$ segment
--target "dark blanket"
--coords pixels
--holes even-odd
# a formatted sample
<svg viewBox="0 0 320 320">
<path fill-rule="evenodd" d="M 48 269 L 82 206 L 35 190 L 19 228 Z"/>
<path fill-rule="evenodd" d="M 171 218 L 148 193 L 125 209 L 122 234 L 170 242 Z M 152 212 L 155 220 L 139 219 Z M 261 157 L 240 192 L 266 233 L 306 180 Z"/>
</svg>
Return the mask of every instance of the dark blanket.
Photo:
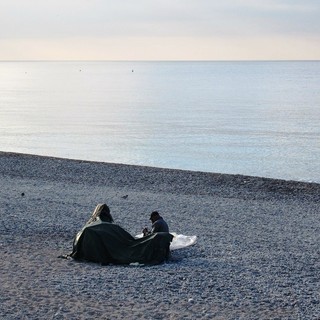
<svg viewBox="0 0 320 320">
<path fill-rule="evenodd" d="M 143 264 L 156 264 L 165 261 L 168 256 L 170 243 L 173 237 L 170 233 L 164 233 L 164 232 L 152 234 L 142 238 L 137 239 L 133 237 L 126 231 L 118 225 L 98 220 L 85 226 L 77 235 L 74 241 L 73 247 L 73 251 L 71 255 L 74 259 L 90 261 L 105 264 L 128 264 L 136 262 Z"/>
</svg>

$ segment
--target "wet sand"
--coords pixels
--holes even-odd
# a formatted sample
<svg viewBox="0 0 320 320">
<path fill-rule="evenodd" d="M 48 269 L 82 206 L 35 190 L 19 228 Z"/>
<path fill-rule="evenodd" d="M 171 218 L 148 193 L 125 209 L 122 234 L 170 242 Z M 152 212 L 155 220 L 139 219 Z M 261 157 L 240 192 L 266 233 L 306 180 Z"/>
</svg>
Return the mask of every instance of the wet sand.
<svg viewBox="0 0 320 320">
<path fill-rule="evenodd" d="M 320 319 L 320 221 L 319 217 L 320 185 L 316 184 L 234 175 L 227 175 L 62 159 L 0 152 L 0 257 L 0 319 L 241 319 Z M 71 259 L 65 260 L 57 257 L 71 252 L 73 237 L 89 218 L 97 203 L 107 203 L 110 207 L 114 220 L 133 235 L 140 233 L 143 227 L 149 225 L 148 217 L 151 211 L 158 210 L 169 224 L 171 231 L 188 235 L 198 235 L 198 243 L 194 246 L 172 252 L 172 259 L 167 263 L 155 266 L 102 266 L 98 264 L 77 262 Z"/>
</svg>

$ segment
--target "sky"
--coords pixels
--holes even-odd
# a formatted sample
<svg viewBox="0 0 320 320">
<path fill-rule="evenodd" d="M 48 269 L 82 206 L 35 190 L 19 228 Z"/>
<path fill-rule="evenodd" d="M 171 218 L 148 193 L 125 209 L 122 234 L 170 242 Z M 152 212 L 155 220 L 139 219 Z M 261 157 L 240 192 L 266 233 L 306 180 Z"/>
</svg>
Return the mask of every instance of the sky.
<svg viewBox="0 0 320 320">
<path fill-rule="evenodd" d="M 0 0 L 0 60 L 320 60 L 320 0 L 145 0 Z"/>
</svg>

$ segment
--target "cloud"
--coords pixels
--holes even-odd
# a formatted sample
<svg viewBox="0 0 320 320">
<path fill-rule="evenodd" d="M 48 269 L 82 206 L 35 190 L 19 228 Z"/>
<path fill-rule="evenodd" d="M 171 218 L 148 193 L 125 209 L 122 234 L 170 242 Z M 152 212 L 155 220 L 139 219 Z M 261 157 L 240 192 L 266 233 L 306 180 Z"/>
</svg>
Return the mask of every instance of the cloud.
<svg viewBox="0 0 320 320">
<path fill-rule="evenodd" d="M 251 40 L 251 47 L 257 47 L 256 42 L 271 43 L 280 37 L 285 43 L 286 39 L 295 39 L 295 43 L 309 43 L 311 47 L 318 47 L 313 42 L 319 42 L 320 28 L 320 2 L 316 0 L 226 0 L 219 2 L 208 0 L 124 0 L 120 1 L 108 0 L 70 0 L 66 1 L 58 0 L 0 0 L 0 58 L 5 56 L 3 52 L 9 53 L 12 46 L 17 47 L 22 43 L 45 53 L 46 49 L 40 50 L 42 42 L 45 46 L 55 47 L 61 53 L 74 48 L 81 48 L 83 43 L 91 42 L 93 52 L 97 52 L 98 47 L 108 58 L 107 47 L 122 48 L 128 47 L 135 43 L 149 51 L 148 46 L 151 42 L 155 52 L 157 43 L 167 46 L 178 53 L 184 50 L 191 52 L 199 52 L 194 46 L 197 42 L 203 56 L 207 56 L 205 52 L 213 52 L 215 43 L 219 43 L 221 48 L 229 48 L 234 56 L 236 47 L 241 53 L 245 49 L 238 46 L 240 42 L 246 43 Z M 67 43 L 72 43 L 71 48 Z"/>
<path fill-rule="evenodd" d="M 185 0 L 159 1 L 139 0 L 135 1 L 123 0 L 119 2 L 113 1 L 83 0 L 53 1 L 49 0 L 43 1 L 30 0 L 26 1 L 10 0 L 2 0 L 0 10 L 0 36 L 5 37 L 22 37 L 91 36 L 142 36 L 149 35 L 160 36 L 169 35 L 177 36 L 208 35 L 225 33 L 227 34 L 241 32 L 249 33 L 255 31 L 266 32 L 271 29 L 278 31 L 302 30 L 313 32 L 319 32 L 319 6 L 313 1 L 290 1 L 232 0 L 226 0 L 220 4 L 209 0 Z"/>
</svg>

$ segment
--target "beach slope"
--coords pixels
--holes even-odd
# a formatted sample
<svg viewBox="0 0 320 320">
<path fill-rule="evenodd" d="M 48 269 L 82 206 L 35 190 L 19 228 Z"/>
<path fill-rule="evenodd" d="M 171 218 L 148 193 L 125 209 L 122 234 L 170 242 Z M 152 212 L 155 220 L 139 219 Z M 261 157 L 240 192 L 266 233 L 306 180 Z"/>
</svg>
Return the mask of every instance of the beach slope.
<svg viewBox="0 0 320 320">
<path fill-rule="evenodd" d="M 0 319 L 252 319 L 316 319 L 320 317 L 320 221 L 319 217 L 320 185 L 316 184 L 234 175 L 196 172 L 73 160 L 0 152 L 0 276 Z M 71 252 L 73 239 L 76 233 L 85 223 L 98 203 L 108 203 L 115 222 L 133 235 L 140 233 L 144 226 L 149 226 L 150 211 L 158 210 L 167 221 L 172 232 L 198 236 L 197 245 L 172 252 L 171 260 L 167 263 L 155 266 L 124 266 L 77 262 L 71 259 L 62 259 L 57 257 Z"/>
</svg>

